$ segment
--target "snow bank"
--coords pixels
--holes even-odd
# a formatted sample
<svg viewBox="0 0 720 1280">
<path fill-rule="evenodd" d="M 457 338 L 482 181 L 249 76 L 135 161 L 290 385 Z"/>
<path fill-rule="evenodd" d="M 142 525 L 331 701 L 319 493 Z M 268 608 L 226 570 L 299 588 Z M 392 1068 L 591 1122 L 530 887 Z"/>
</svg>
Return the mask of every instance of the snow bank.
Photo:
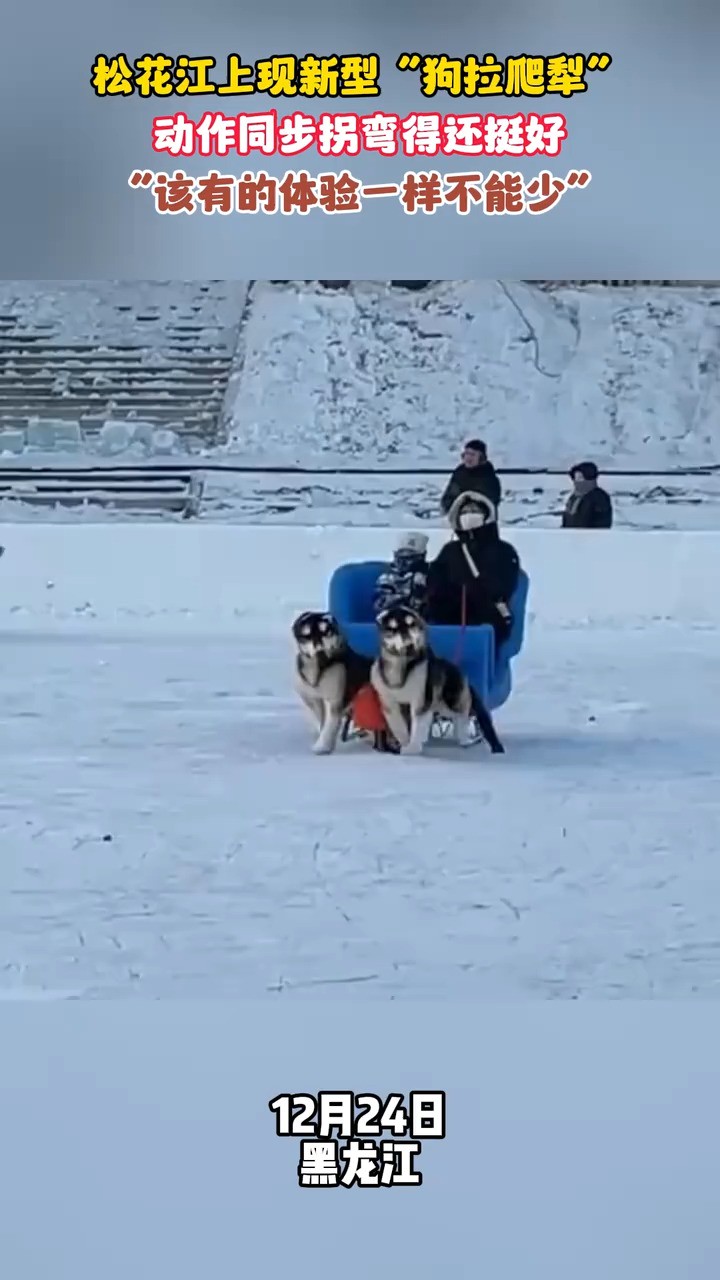
<svg viewBox="0 0 720 1280">
<path fill-rule="evenodd" d="M 97 525 L 90 536 L 82 525 L 0 525 L 0 540 L 8 549 L 0 564 L 0 626 L 6 630 L 75 630 L 116 634 L 154 631 L 186 634 L 282 632 L 295 612 L 325 603 L 327 582 L 335 565 L 346 560 L 386 557 L 396 536 L 391 529 L 264 527 L 209 525 Z M 709 587 L 716 576 L 720 547 L 720 533 L 613 532 L 587 535 L 545 530 L 515 530 L 512 536 L 532 580 L 531 615 L 542 627 L 570 627 L 592 625 L 626 628 L 670 621 L 684 625 L 720 627 L 720 596 Z M 439 547 L 447 534 L 438 530 L 431 536 L 431 551 Z"/>
<path fill-rule="evenodd" d="M 566 467 L 586 454 L 605 466 L 676 467 L 718 462 L 717 423 L 720 412 L 720 287 L 543 287 L 529 283 L 441 282 L 421 293 L 390 289 L 379 283 L 358 282 L 349 291 L 327 292 L 307 286 L 256 285 L 243 337 L 243 377 L 233 379 L 234 403 L 230 405 L 232 451 L 253 462 L 316 464 L 351 463 L 446 466 L 468 434 L 484 436 L 498 465 Z"/>
</svg>

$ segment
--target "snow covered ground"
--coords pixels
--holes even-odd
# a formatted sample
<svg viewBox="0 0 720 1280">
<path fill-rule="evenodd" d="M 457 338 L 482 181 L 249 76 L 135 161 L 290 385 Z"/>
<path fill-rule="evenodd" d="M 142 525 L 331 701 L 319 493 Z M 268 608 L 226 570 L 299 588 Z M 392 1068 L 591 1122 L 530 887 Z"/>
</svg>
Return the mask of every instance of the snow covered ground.
<svg viewBox="0 0 720 1280">
<path fill-rule="evenodd" d="M 0 888 L 0 995 L 6 998 L 244 996 L 278 1000 L 467 998 L 714 997 L 720 982 L 720 798 L 717 789 L 720 730 L 710 689 L 718 685 L 720 606 L 707 588 L 720 548 L 716 535 L 615 533 L 584 537 L 518 529 L 515 540 L 532 579 L 530 628 L 512 700 L 497 718 L 509 750 L 501 759 L 439 747 L 423 760 L 382 758 L 355 744 L 324 760 L 309 755 L 308 729 L 291 693 L 287 624 L 296 610 L 322 602 L 328 574 L 337 561 L 384 553 L 393 537 L 387 529 L 108 525 L 95 528 L 35 524 L 3 526 L 0 613 L 4 647 Z"/>
</svg>

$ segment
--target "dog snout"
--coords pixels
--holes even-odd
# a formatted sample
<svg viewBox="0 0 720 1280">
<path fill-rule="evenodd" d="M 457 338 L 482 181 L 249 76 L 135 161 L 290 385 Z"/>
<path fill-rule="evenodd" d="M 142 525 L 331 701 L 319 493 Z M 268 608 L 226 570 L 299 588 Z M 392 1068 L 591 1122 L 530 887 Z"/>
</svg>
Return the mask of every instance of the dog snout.
<svg viewBox="0 0 720 1280">
<path fill-rule="evenodd" d="M 384 645 L 389 651 L 402 652 L 407 648 L 407 639 L 398 631 L 384 634 L 383 641 Z"/>
</svg>

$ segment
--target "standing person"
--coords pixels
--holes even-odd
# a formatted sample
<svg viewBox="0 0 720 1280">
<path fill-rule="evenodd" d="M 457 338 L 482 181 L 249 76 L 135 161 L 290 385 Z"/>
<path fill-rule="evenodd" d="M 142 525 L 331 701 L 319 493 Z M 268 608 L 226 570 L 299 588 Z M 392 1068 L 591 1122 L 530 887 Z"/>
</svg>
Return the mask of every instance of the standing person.
<svg viewBox="0 0 720 1280">
<path fill-rule="evenodd" d="M 488 459 L 486 446 L 484 442 L 478 439 L 472 439 L 466 443 L 462 452 L 460 464 L 453 472 L 441 498 L 441 506 L 443 513 L 447 515 L 454 502 L 462 493 L 470 491 L 484 495 L 497 509 L 503 496 L 500 480 L 493 465 Z"/>
<path fill-rule="evenodd" d="M 613 510 L 610 496 L 598 483 L 598 467 L 592 462 L 583 462 L 573 467 L 569 473 L 574 486 L 562 517 L 562 527 L 574 529 L 610 529 L 613 523 Z"/>
</svg>

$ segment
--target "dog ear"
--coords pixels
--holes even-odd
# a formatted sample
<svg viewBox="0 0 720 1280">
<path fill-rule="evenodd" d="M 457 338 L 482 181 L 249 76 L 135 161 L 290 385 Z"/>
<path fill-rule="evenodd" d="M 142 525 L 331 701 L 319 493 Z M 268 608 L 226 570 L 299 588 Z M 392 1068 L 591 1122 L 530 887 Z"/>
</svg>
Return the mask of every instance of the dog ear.
<svg viewBox="0 0 720 1280">
<path fill-rule="evenodd" d="M 302 630 L 312 625 L 316 616 L 313 611 L 306 611 L 297 617 L 292 625 L 291 631 L 296 638 Z"/>
</svg>

